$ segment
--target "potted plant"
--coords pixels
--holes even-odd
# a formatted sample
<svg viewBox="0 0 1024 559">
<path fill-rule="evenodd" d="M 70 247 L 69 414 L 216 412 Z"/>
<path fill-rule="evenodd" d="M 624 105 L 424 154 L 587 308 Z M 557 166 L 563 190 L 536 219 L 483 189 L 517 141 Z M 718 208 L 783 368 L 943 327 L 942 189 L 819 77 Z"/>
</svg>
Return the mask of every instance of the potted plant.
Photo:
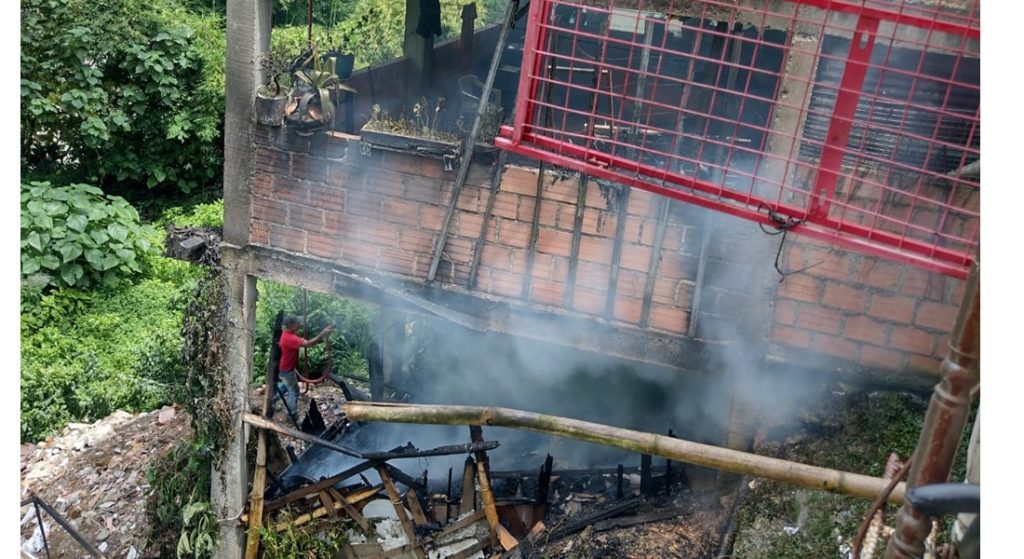
<svg viewBox="0 0 1024 559">
<path fill-rule="evenodd" d="M 257 89 L 255 105 L 256 121 L 265 126 L 281 126 L 288 110 L 291 92 L 289 70 L 291 61 L 277 53 L 264 53 L 260 61 L 261 66 L 266 76 L 266 83 Z"/>
<path fill-rule="evenodd" d="M 314 46 L 308 63 L 295 71 L 293 80 L 296 87 L 294 94 L 297 104 L 296 110 L 288 117 L 289 123 L 295 125 L 301 133 L 311 133 L 334 121 L 336 104 L 340 101 L 342 90 L 356 94 L 356 90 L 345 84 L 333 70 L 335 66 L 333 58 L 324 59 L 318 55 Z"/>
<path fill-rule="evenodd" d="M 457 155 L 461 144 L 460 138 L 442 125 L 446 99 L 440 97 L 430 104 L 426 98 L 422 98 L 414 105 L 411 118 L 403 114 L 392 116 L 378 105 L 373 106 L 370 119 L 361 130 L 361 139 L 368 144 L 395 149 L 440 155 Z"/>
</svg>

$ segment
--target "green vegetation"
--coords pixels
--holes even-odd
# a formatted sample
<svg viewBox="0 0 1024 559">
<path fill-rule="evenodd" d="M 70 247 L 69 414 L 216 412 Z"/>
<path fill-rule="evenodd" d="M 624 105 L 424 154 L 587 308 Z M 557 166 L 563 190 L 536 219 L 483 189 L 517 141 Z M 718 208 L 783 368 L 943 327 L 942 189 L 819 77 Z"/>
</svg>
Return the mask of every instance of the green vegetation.
<svg viewBox="0 0 1024 559">
<path fill-rule="evenodd" d="M 162 187 L 187 192 L 217 181 L 222 165 L 220 134 L 223 118 L 225 36 L 221 16 L 195 15 L 173 0 L 121 0 L 99 3 L 86 0 L 27 0 L 22 3 L 21 99 L 22 171 L 31 176 L 61 176 L 68 182 L 86 182 L 119 190 L 143 187 Z"/>
<path fill-rule="evenodd" d="M 21 269 L 28 285 L 33 288 L 70 287 L 85 289 L 97 286 L 114 287 L 123 280 L 141 274 L 140 257 L 151 247 L 139 223 L 138 213 L 123 198 L 107 196 L 98 188 L 80 184 L 56 188 L 46 181 L 21 184 Z"/>
<path fill-rule="evenodd" d="M 169 452 L 156 460 L 147 471 L 147 481 L 150 486 L 147 501 L 147 515 L 150 520 L 150 530 L 147 543 L 147 556 L 154 556 L 163 559 L 176 559 L 180 557 L 210 558 L 218 535 L 216 516 L 209 505 L 212 455 L 211 449 L 195 439 L 187 439 L 182 441 Z"/>
<path fill-rule="evenodd" d="M 262 527 L 260 531 L 260 540 L 263 551 L 263 557 L 267 559 L 277 559 L 334 557 L 338 556 L 347 540 L 347 528 L 343 523 L 327 519 L 317 521 L 297 529 L 289 522 L 287 516 L 283 515 L 277 521 L 286 523 L 287 528 L 282 533 L 267 527 Z"/>
</svg>

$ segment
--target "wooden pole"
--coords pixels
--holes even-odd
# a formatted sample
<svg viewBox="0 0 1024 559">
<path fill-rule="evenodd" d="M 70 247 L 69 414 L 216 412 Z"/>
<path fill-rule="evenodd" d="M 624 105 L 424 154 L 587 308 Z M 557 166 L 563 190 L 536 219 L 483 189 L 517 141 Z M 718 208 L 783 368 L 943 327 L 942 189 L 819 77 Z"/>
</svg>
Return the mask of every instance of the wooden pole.
<svg viewBox="0 0 1024 559">
<path fill-rule="evenodd" d="M 880 478 L 803 464 L 640 431 L 618 428 L 556 416 L 540 414 L 505 408 L 487 407 L 349 402 L 343 405 L 346 416 L 354 421 L 389 422 L 427 424 L 485 425 L 517 428 L 622 448 L 635 452 L 652 454 L 677 461 L 775 480 L 804 487 L 835 492 L 872 500 L 884 490 L 889 482 Z M 902 504 L 906 485 L 901 484 L 890 494 L 889 501 Z"/>
</svg>

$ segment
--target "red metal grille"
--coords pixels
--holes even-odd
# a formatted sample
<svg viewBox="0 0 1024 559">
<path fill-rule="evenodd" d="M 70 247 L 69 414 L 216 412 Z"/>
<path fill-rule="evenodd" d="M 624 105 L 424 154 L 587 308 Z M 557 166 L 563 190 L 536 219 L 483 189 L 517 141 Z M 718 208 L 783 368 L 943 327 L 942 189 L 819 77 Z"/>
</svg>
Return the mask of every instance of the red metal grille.
<svg viewBox="0 0 1024 559">
<path fill-rule="evenodd" d="M 870 0 L 859 3 L 823 0 L 766 1 L 532 0 L 513 126 L 504 126 L 496 143 L 503 148 L 588 174 L 829 241 L 963 278 L 978 248 L 979 204 L 979 21 L 977 0 Z"/>
</svg>

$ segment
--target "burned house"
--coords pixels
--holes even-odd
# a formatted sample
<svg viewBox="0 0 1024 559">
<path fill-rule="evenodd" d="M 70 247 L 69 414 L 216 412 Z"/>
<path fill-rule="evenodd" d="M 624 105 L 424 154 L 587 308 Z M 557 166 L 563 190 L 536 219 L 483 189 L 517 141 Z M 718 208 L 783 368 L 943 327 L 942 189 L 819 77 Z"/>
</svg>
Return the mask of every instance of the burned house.
<svg viewBox="0 0 1024 559">
<path fill-rule="evenodd" d="M 252 97 L 262 78 L 256 61 L 270 40 L 269 0 L 229 0 L 224 242 L 219 246 L 231 285 L 234 442 L 223 462 L 216 494 L 225 518 L 246 507 L 250 491 L 245 451 L 252 344 L 256 279 L 270 279 L 376 304 L 398 325 L 409 315 L 423 315 L 456 329 L 535 344 L 537 353 L 560 351 L 678 376 L 680 406 L 695 410 L 690 420 L 722 427 L 702 436 L 708 445 L 742 452 L 770 409 L 764 398 L 798 398 L 808 379 L 891 384 L 935 384 L 952 343 L 958 362 L 944 372 L 965 377 L 952 385 L 951 420 L 934 428 L 958 440 L 968 396 L 977 385 L 976 327 L 971 326 L 979 221 L 978 5 L 974 2 L 918 2 L 538 0 L 511 3 L 505 21 L 439 45 L 410 37 L 403 58 L 355 73 L 331 123 L 316 131 L 255 123 Z M 543 493 L 499 509 L 497 503 L 446 505 L 429 520 L 420 509 L 429 484 L 400 473 L 413 496 L 396 509 L 395 525 L 406 534 L 404 551 L 418 556 L 456 531 L 481 529 L 479 544 L 447 555 L 500 549 L 506 531 L 525 543 L 546 501 Z M 305 473 L 298 499 L 325 494 L 318 515 L 365 517 L 357 508 L 379 494 L 399 503 L 395 471 L 382 465 L 403 451 L 370 446 L 356 450 L 338 444 L 378 476 L 355 493 L 339 494 L 337 484 L 355 474 L 342 449 L 326 450 L 316 473 Z M 366 123 L 412 106 L 424 98 L 419 110 L 445 111 L 469 133 L 450 143 L 382 133 Z M 491 493 L 483 438 L 452 452 L 474 456 L 454 485 Z M 222 528 L 221 557 L 241 557 L 246 526 Z M 913 483 L 932 483 L 950 471 L 911 473 Z M 393 342 L 380 340 L 387 382 Z M 420 3 L 409 1 L 407 29 L 414 29 Z M 430 537 L 416 531 L 442 519 Z M 659 431 L 638 421 L 621 427 Z M 372 541 L 359 552 L 373 557 Z M 494 401 L 449 403 L 509 405 Z"/>
</svg>

